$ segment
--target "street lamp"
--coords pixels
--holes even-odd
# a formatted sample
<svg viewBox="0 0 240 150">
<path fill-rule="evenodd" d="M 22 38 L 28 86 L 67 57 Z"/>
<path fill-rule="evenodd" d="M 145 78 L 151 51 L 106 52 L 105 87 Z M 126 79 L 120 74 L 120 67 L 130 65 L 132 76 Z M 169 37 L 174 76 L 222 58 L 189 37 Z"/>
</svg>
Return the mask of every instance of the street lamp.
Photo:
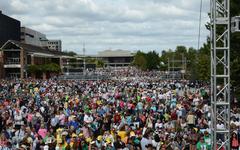
<svg viewBox="0 0 240 150">
<path fill-rule="evenodd" d="M 84 60 L 83 64 L 84 62 L 84 67 L 83 72 L 85 78 L 86 65 L 85 58 L 85 50 L 86 52 L 85 47 L 85 43 L 83 43 L 83 62 Z"/>
<path fill-rule="evenodd" d="M 67 58 L 67 77 L 69 74 L 69 60 Z"/>
</svg>

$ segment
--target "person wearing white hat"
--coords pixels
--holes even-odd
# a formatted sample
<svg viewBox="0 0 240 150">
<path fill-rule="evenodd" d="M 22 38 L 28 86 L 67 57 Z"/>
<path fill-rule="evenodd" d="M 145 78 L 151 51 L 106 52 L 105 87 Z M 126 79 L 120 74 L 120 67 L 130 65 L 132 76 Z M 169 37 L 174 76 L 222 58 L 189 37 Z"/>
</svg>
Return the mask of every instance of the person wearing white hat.
<svg viewBox="0 0 240 150">
<path fill-rule="evenodd" d="M 49 146 L 47 145 L 46 144 L 43 148 L 43 150 L 49 150 Z"/>
</svg>

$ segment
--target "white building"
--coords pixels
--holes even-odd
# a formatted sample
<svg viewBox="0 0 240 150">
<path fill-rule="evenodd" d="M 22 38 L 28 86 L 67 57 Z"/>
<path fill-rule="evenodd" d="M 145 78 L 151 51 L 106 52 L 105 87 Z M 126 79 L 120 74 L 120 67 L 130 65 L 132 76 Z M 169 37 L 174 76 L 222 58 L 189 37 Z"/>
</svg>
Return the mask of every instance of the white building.
<svg viewBox="0 0 240 150">
<path fill-rule="evenodd" d="M 62 44 L 61 40 L 48 40 L 47 43 L 47 47 L 52 50 L 61 51 L 62 51 Z"/>
<path fill-rule="evenodd" d="M 25 42 L 24 43 L 33 45 L 38 46 L 42 46 L 40 47 L 44 46 L 43 40 L 44 41 L 48 40 L 47 39 L 45 34 L 39 32 L 26 27 L 21 27 L 21 42 Z"/>
<path fill-rule="evenodd" d="M 236 17 L 232 17 L 231 20 L 231 32 L 234 32 L 232 33 L 236 32 L 240 32 L 240 16 L 234 16 Z"/>
<path fill-rule="evenodd" d="M 46 47 L 52 50 L 61 51 L 62 51 L 62 44 L 61 40 L 51 40 L 47 39 L 45 34 L 39 32 L 29 28 L 25 27 L 21 27 L 21 42 L 28 44 L 35 45 L 35 46 Z"/>
</svg>

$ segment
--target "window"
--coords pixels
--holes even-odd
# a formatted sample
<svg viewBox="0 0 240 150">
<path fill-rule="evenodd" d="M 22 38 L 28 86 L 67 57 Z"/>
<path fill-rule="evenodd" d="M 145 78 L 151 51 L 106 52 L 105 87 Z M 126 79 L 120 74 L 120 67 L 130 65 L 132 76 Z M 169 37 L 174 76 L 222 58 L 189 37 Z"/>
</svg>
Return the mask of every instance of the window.
<svg viewBox="0 0 240 150">
<path fill-rule="evenodd" d="M 33 35 L 26 33 L 26 36 L 28 36 L 32 38 L 34 38 L 34 35 Z"/>
<path fill-rule="evenodd" d="M 240 20 L 238 20 L 238 29 L 236 30 L 240 30 Z"/>
<path fill-rule="evenodd" d="M 236 22 L 235 21 L 232 23 L 233 27 L 236 27 Z"/>
</svg>

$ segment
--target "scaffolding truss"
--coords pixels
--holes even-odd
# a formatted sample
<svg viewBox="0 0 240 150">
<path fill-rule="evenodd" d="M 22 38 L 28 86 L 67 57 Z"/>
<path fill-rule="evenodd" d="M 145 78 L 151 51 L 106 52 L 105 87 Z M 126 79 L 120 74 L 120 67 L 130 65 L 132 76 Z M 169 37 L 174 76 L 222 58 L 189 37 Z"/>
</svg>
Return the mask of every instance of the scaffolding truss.
<svg viewBox="0 0 240 150">
<path fill-rule="evenodd" d="M 179 58 L 178 60 L 174 58 L 174 56 L 170 59 L 169 57 L 168 60 L 168 77 L 166 78 L 171 79 L 177 79 L 175 78 L 179 79 L 179 77 L 176 75 L 179 75 L 179 70 L 180 72 L 181 78 L 184 79 L 185 77 L 187 66 L 187 60 L 185 56 L 184 55 L 184 54 L 181 55 L 182 57 L 181 61 Z"/>
<path fill-rule="evenodd" d="M 211 120 L 211 127 L 212 145 L 212 149 L 219 149 L 223 148 L 229 150 L 230 150 L 230 28 L 230 0 L 211 0 L 211 60 L 211 107 L 212 111 Z M 222 124 L 220 129 L 219 124 Z"/>
</svg>

